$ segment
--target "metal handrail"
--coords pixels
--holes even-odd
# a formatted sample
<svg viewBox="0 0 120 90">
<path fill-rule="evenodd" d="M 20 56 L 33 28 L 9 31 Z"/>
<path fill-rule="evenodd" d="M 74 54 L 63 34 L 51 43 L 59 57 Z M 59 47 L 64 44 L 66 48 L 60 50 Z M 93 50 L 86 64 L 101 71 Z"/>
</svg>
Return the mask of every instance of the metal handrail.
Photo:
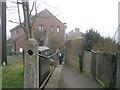
<svg viewBox="0 0 120 90">
<path fill-rule="evenodd" d="M 45 87 L 44 86 L 49 79 L 55 69 L 56 65 L 55 66 L 53 70 L 52 70 L 44 81 L 40 87 L 41 89 Z"/>
<path fill-rule="evenodd" d="M 41 57 L 49 59 L 50 58 L 56 55 L 58 53 L 56 52 L 53 54 L 48 56 L 40 54 L 38 55 Z"/>
<path fill-rule="evenodd" d="M 44 81 L 40 87 L 41 89 L 45 87 L 44 86 L 47 82 L 55 69 L 56 65 L 55 64 L 54 68 L 49 74 Z M 40 54 L 38 55 L 41 57 L 49 59 L 57 54 L 57 50 L 54 54 L 48 56 Z"/>
</svg>

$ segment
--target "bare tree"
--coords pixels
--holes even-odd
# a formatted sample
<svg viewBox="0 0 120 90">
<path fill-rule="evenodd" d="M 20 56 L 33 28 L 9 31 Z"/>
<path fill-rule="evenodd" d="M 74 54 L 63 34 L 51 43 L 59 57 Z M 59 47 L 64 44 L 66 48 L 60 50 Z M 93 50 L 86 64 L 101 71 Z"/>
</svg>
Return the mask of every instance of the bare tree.
<svg viewBox="0 0 120 90">
<path fill-rule="evenodd" d="M 55 51 L 58 49 L 62 49 L 62 47 L 64 43 L 64 41 L 61 36 L 56 34 L 57 35 L 52 36 L 49 44 L 52 50 Z"/>
<path fill-rule="evenodd" d="M 37 8 L 36 4 L 37 0 L 33 0 L 32 1 L 31 4 L 32 2 L 31 6 L 32 4 L 31 8 L 29 5 L 29 1 L 31 1 L 31 0 L 15 0 L 11 1 L 7 1 L 11 4 L 13 4 L 11 6 L 7 6 L 7 12 L 8 10 L 7 15 L 9 15 L 15 13 L 18 11 L 19 22 L 17 19 L 18 22 L 10 20 L 8 21 L 18 24 L 20 24 L 22 28 L 26 35 L 26 37 L 27 39 L 33 37 L 32 30 L 32 28 L 35 22 L 37 14 Z M 34 11 L 34 16 L 35 18 L 31 21 L 32 14 Z M 23 8 L 23 11 L 21 11 L 21 8 Z"/>
<path fill-rule="evenodd" d="M 47 32 L 45 31 L 40 31 L 37 29 L 35 30 L 33 30 L 33 38 L 36 39 L 37 43 L 38 41 L 39 46 L 44 46 L 42 45 L 47 46 L 47 42 L 46 44 L 47 40 L 46 42 L 47 38 Z"/>
<path fill-rule="evenodd" d="M 29 6 L 29 2 L 26 1 L 28 0 L 16 0 L 16 2 L 11 2 L 17 5 L 9 7 L 7 7 L 11 10 L 12 10 L 12 11 L 10 14 L 14 13 L 14 11 L 16 12 L 16 10 L 17 10 L 18 12 L 19 22 L 19 23 L 24 31 L 26 35 L 26 37 L 27 39 L 32 37 L 36 39 L 39 44 L 39 45 L 43 45 L 47 46 L 47 40 L 48 42 L 47 33 L 45 30 L 42 32 L 39 31 L 39 29 L 34 27 L 35 22 L 37 18 L 37 7 L 41 6 L 40 5 L 39 3 L 37 6 L 36 2 L 37 4 L 37 0 L 34 0 L 31 5 L 31 7 Z M 56 35 L 52 37 L 50 42 L 49 44 L 50 44 L 49 46 L 54 50 L 59 49 L 57 48 L 61 48 L 61 47 L 63 43 L 63 42 L 60 36 L 59 37 Z M 53 7 L 47 3 L 42 0 L 43 3 L 52 8 L 55 9 L 55 7 Z M 21 13 L 21 6 L 23 9 L 23 13 Z M 34 16 L 32 16 L 32 12 L 34 12 Z M 13 10 L 11 9 L 13 8 L 18 8 L 16 9 L 15 10 L 13 9 Z M 45 17 L 48 18 L 52 18 L 50 17 Z M 24 17 L 22 20 L 23 15 Z M 14 22 L 17 23 L 18 23 L 18 22 Z"/>
</svg>

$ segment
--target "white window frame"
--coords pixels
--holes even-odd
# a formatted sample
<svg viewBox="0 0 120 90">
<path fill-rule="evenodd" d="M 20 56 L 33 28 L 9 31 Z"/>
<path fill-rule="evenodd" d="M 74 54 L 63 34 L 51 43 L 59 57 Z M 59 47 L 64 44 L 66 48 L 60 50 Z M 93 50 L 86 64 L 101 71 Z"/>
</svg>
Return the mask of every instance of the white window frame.
<svg viewBox="0 0 120 90">
<path fill-rule="evenodd" d="M 50 28 L 52 34 L 54 31 L 54 26 L 52 26 Z"/>
<path fill-rule="evenodd" d="M 44 26 L 42 25 L 39 26 L 39 31 L 42 32 L 44 31 Z"/>
<path fill-rule="evenodd" d="M 60 32 L 60 28 L 61 27 L 57 26 L 57 32 L 61 33 Z"/>
</svg>

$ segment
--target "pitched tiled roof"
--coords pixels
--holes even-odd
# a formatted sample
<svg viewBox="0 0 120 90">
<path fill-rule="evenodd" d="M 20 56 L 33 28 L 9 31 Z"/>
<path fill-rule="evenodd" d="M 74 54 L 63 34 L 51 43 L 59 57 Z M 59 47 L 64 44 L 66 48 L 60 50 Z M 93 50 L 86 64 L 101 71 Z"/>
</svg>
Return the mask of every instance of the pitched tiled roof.
<svg viewBox="0 0 120 90">
<path fill-rule="evenodd" d="M 63 23 L 52 14 L 49 10 L 45 9 L 44 10 L 38 13 L 39 18 L 53 18 L 53 17 L 57 19 L 61 24 L 65 24 Z M 17 28 L 21 28 L 21 25 L 19 25 L 10 30 L 10 32 L 16 30 Z M 45 15 L 47 16 L 43 15 L 42 17 L 42 13 L 44 12 L 46 12 L 50 13 L 50 16 L 49 16 Z M 32 18 L 36 17 L 34 16 L 30 17 Z M 41 15 L 41 16 L 40 17 L 40 15 Z"/>
</svg>

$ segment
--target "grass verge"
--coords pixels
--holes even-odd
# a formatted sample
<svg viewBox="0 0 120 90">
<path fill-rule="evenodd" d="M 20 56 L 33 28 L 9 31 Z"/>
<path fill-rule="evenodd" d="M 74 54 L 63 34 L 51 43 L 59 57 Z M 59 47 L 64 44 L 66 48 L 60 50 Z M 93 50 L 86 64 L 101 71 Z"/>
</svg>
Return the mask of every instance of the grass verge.
<svg viewBox="0 0 120 90">
<path fill-rule="evenodd" d="M 2 69 L 2 88 L 23 88 L 23 81 L 24 83 L 23 77 L 24 73 L 23 75 L 23 61 L 19 61 L 19 62 L 12 64 L 6 65 L 8 66 L 3 66 Z"/>
</svg>

